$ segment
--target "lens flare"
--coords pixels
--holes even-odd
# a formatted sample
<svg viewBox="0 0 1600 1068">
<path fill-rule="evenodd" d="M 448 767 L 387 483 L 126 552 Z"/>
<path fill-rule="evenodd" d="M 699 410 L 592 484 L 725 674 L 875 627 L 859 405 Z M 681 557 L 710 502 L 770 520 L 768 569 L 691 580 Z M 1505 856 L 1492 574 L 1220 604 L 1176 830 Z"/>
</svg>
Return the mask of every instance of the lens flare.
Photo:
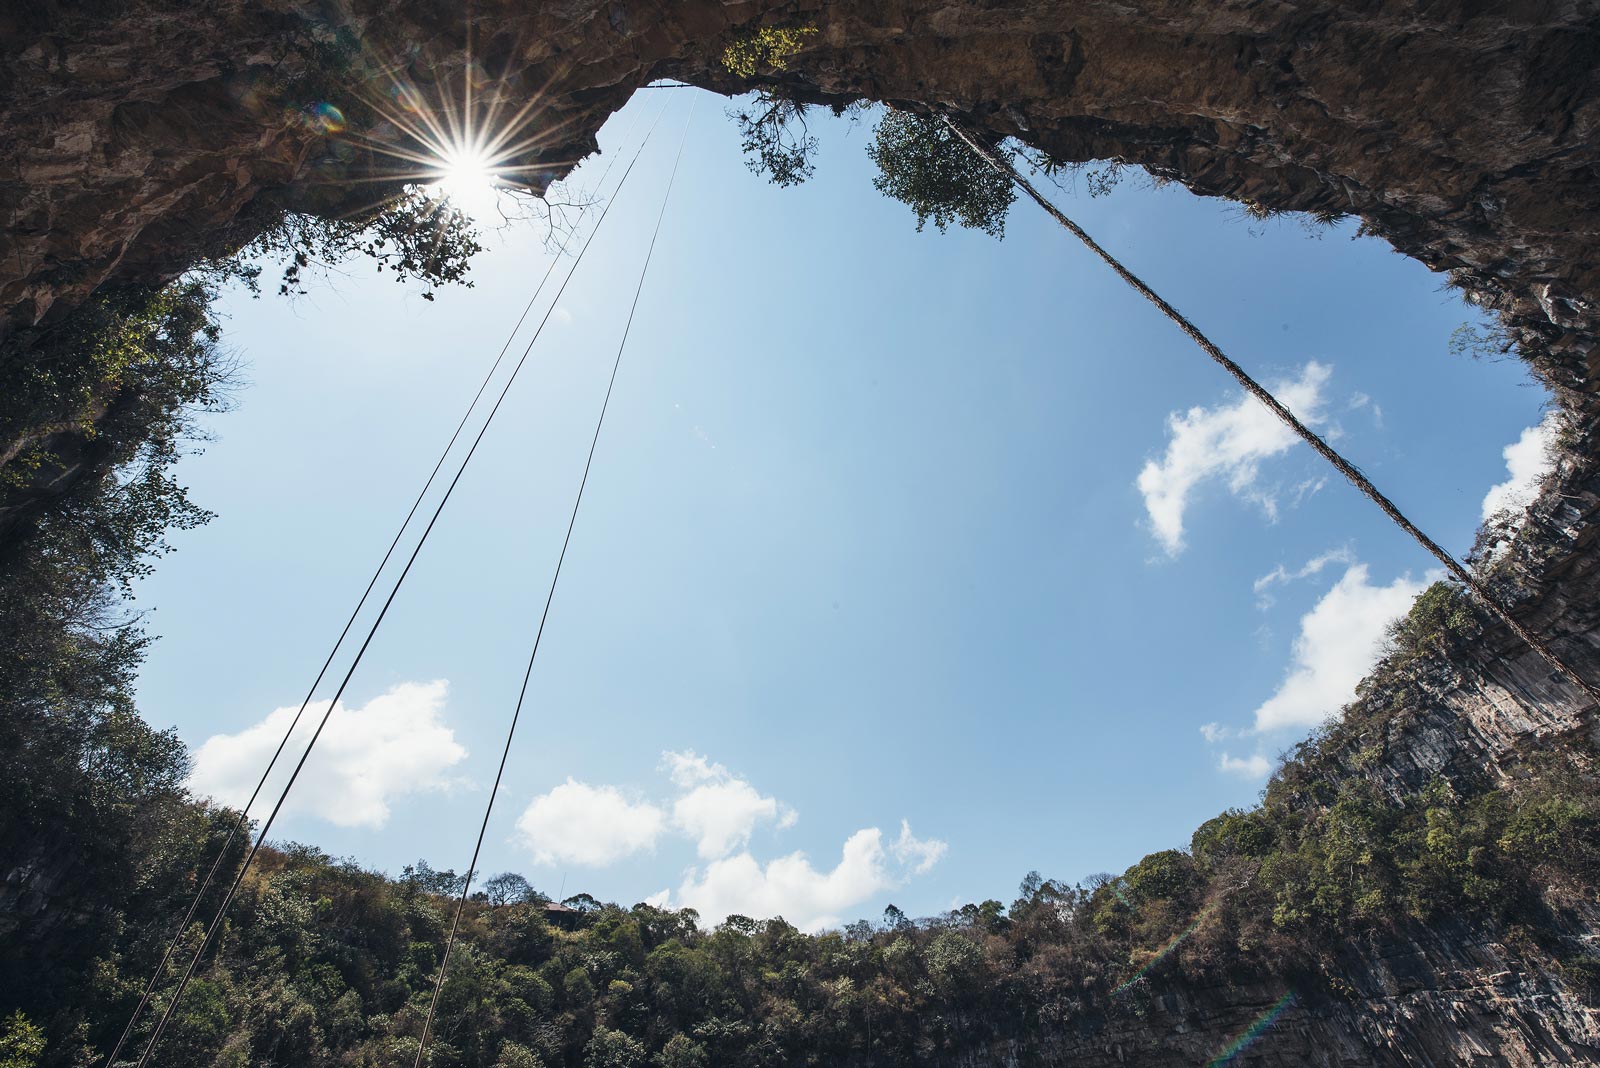
<svg viewBox="0 0 1600 1068">
<path fill-rule="evenodd" d="M 1212 903 L 1205 906 L 1190 925 L 1171 939 L 1147 962 L 1132 976 L 1117 987 L 1112 994 L 1120 994 L 1138 982 L 1167 957 L 1195 932 L 1202 923 L 1216 908 L 1216 904 Z"/>
<path fill-rule="evenodd" d="M 413 114 L 419 113 L 425 105 L 421 93 L 413 86 L 407 83 L 395 82 L 390 88 L 389 93 L 394 105 L 406 113 Z"/>
<path fill-rule="evenodd" d="M 304 114 L 309 125 L 318 132 L 327 135 L 342 133 L 347 125 L 344 114 L 337 106 L 325 101 L 320 101 L 305 107 Z"/>
<path fill-rule="evenodd" d="M 306 131 L 330 137 L 329 153 L 348 162 L 366 162 L 363 172 L 329 171 L 327 182 L 374 186 L 372 202 L 351 206 L 346 213 L 352 218 L 418 192 L 476 220 L 498 214 L 509 223 L 528 199 L 542 196 L 575 159 L 546 155 L 552 147 L 569 144 L 576 117 L 552 120 L 545 110 L 557 72 L 542 86 L 494 73 L 468 49 L 461 59 L 429 61 L 415 41 L 388 46 L 364 43 L 366 84 L 352 88 L 364 112 L 352 126 L 338 106 L 320 100 L 295 108 L 288 117 Z"/>
<path fill-rule="evenodd" d="M 1291 991 L 1256 1019 L 1240 1036 L 1207 1064 L 1207 1068 L 1226 1068 L 1250 1045 L 1257 1041 L 1297 999 L 1295 992 Z"/>
</svg>

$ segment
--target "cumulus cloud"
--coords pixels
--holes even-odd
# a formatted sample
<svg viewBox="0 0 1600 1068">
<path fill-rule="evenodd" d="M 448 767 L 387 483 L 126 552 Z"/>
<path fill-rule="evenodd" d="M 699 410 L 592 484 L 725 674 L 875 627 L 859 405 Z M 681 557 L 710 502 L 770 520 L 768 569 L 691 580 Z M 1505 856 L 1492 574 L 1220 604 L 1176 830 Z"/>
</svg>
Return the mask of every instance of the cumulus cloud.
<svg viewBox="0 0 1600 1068">
<path fill-rule="evenodd" d="M 1560 412 L 1552 411 L 1538 424 L 1523 431 L 1518 440 L 1503 449 L 1508 478 L 1487 491 L 1482 503 L 1482 519 L 1487 520 L 1501 511 L 1521 512 L 1531 504 L 1537 494 L 1539 482 L 1550 469 L 1550 454 L 1561 424 Z"/>
<path fill-rule="evenodd" d="M 780 916 L 804 930 L 815 931 L 837 926 L 848 912 L 884 892 L 902 886 L 907 865 L 911 874 L 923 874 L 945 853 L 945 843 L 914 838 L 904 821 L 900 838 L 886 848 L 880 828 L 866 828 L 853 833 L 843 845 L 839 862 L 830 870 L 818 870 L 801 851 L 761 864 L 748 851 L 716 861 L 701 870 L 691 869 L 677 893 L 677 905 L 695 908 L 705 923 L 717 923 L 734 913 L 763 918 Z"/>
<path fill-rule="evenodd" d="M 771 797 L 763 796 L 748 782 L 731 774 L 724 766 L 712 763 L 691 751 L 664 753 L 663 760 L 674 783 L 686 791 L 672 805 L 673 826 L 696 839 L 700 859 L 719 859 L 746 845 L 756 827 L 763 823 L 773 823 L 782 828 L 792 826 L 798 817 L 793 809 Z"/>
<path fill-rule="evenodd" d="M 690 750 L 663 752 L 661 766 L 678 794 L 669 806 L 629 798 L 614 786 L 593 786 L 571 780 L 534 800 L 517 824 L 523 839 L 540 863 L 562 862 L 598 866 L 653 848 L 673 832 L 694 842 L 701 866 L 689 867 L 675 896 L 665 889 L 645 900 L 659 907 L 694 907 L 705 922 L 715 924 L 734 912 L 764 919 L 780 915 L 809 931 L 834 925 L 845 912 L 932 869 L 949 850 L 945 841 L 917 837 L 902 819 L 898 837 L 889 842 L 876 826 L 857 831 L 845 841 L 839 862 L 827 870 L 817 869 L 802 851 L 762 863 L 748 848 L 753 830 L 764 823 L 781 830 L 796 823 L 797 813 L 721 765 Z"/>
<path fill-rule="evenodd" d="M 1300 621 L 1300 632 L 1294 644 L 1290 672 L 1274 694 L 1254 712 L 1255 728 L 1260 731 L 1316 725 L 1334 715 L 1352 698 L 1355 686 L 1382 653 L 1388 624 L 1406 612 L 1426 584 L 1401 576 L 1385 587 L 1371 584 L 1366 564 L 1352 564 L 1338 581 Z"/>
<path fill-rule="evenodd" d="M 907 820 L 901 819 L 901 833 L 891 847 L 895 859 L 908 868 L 913 875 L 920 875 L 929 872 L 945 854 L 948 848 L 947 843 L 934 839 L 919 839 L 914 836 Z"/>
<path fill-rule="evenodd" d="M 1257 753 L 1245 758 L 1236 758 L 1224 751 L 1219 758 L 1219 770 L 1245 778 L 1258 780 L 1266 777 L 1272 770 L 1272 762 L 1264 755 Z"/>
<path fill-rule="evenodd" d="M 1253 590 L 1257 596 L 1257 607 L 1264 611 L 1270 609 L 1275 602 L 1268 592 L 1274 586 L 1311 577 L 1319 573 L 1331 563 L 1350 564 L 1355 562 L 1353 554 L 1347 546 L 1324 553 L 1308 561 L 1299 568 L 1292 572 L 1281 564 L 1268 573 L 1255 580 Z"/>
<path fill-rule="evenodd" d="M 342 704 L 335 709 L 284 808 L 284 813 L 311 814 L 343 827 L 382 827 L 391 815 L 390 803 L 401 796 L 449 787 L 445 772 L 465 758 L 466 752 L 442 720 L 448 689 L 448 681 L 402 683 L 358 709 Z M 292 720 L 298 706 L 275 708 L 260 722 L 236 734 L 215 734 L 195 751 L 189 789 L 230 805 L 243 806 Z M 310 704 L 285 756 L 297 755 L 312 726 L 328 708 L 327 701 Z M 275 797 L 293 767 L 293 760 L 282 760 L 262 796 Z"/>
<path fill-rule="evenodd" d="M 1236 401 L 1213 408 L 1198 407 L 1168 417 L 1169 440 L 1163 458 L 1147 462 L 1137 479 L 1152 529 L 1169 556 L 1176 556 L 1184 548 L 1184 514 L 1192 494 L 1202 483 L 1222 479 L 1235 496 L 1258 504 L 1271 519 L 1277 516 L 1277 497 L 1259 484 L 1260 462 L 1288 451 L 1300 439 L 1259 402 L 1243 394 Z M 1296 379 L 1273 386 L 1273 393 L 1304 422 L 1313 426 L 1322 422 L 1323 388 L 1331 376 L 1331 368 L 1311 360 Z"/>
<path fill-rule="evenodd" d="M 534 799 L 517 821 L 517 830 L 539 864 L 568 863 L 584 866 L 603 866 L 640 852 L 652 850 L 666 825 L 666 814 L 658 807 L 646 801 L 632 801 L 613 785 L 592 786 L 569 777 L 565 783 Z"/>
</svg>

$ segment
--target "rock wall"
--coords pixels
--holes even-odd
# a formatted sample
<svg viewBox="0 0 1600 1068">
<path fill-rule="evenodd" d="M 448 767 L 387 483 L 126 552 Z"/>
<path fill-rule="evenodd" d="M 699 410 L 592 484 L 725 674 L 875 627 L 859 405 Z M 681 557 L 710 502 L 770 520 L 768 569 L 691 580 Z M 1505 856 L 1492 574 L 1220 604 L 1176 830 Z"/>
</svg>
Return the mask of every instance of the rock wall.
<svg viewBox="0 0 1600 1068">
<path fill-rule="evenodd" d="M 1086 1007 L 1062 1022 L 1044 1023 L 1026 1039 L 998 1043 L 957 1060 L 959 1068 L 1008 1068 L 1027 1063 L 1071 1065 L 1075 1068 L 1193 1068 L 1220 1064 L 1230 1051 L 1239 1051 L 1234 1064 L 1256 1068 L 1379 1068 L 1396 1065 L 1513 1068 L 1600 1063 L 1600 1016 L 1542 969 L 1530 968 L 1527 954 L 1463 928 L 1414 930 L 1410 938 L 1345 953 L 1344 985 L 1337 994 L 1318 987 L 1243 975 L 1211 987 L 1187 987 L 1151 978 L 1110 1004 Z"/>
<path fill-rule="evenodd" d="M 307 121 L 307 106 L 326 101 L 358 115 L 402 82 L 437 100 L 471 71 L 481 100 L 528 106 L 539 137 L 518 159 L 543 184 L 594 148 L 594 131 L 643 83 L 669 76 L 728 93 L 747 87 L 720 69 L 720 50 L 736 30 L 764 20 L 819 28 L 785 70 L 762 77 L 819 103 L 867 98 L 951 110 L 997 134 L 1016 136 L 1064 161 L 1114 158 L 1145 166 L 1202 193 L 1244 198 L 1269 208 L 1347 212 L 1502 313 L 1533 366 L 1576 416 L 1575 445 L 1512 551 L 1509 584 L 1529 625 L 1553 635 L 1578 668 L 1600 679 L 1600 578 L 1595 543 L 1600 505 L 1600 387 L 1600 3 L 1537 0 L 1368 2 L 1324 0 L 925 0 L 770 3 L 701 0 L 478 0 L 468 16 L 451 0 L 247 0 L 41 3 L 0 7 L 0 339 L 67 314 L 99 286 L 167 281 L 201 258 L 235 248 L 283 206 L 334 215 L 401 181 L 389 149 L 411 148 L 401 126 L 379 120 L 337 133 Z M 1241 1064 L 1600 1064 L 1600 1017 L 1537 952 L 1465 930 L 1430 929 L 1384 943 L 1340 948 L 1348 985 L 1339 996 L 1308 987 Z M 1430 698 L 1351 750 L 1347 774 L 1373 777 L 1400 798 L 1434 775 L 1511 775 L 1525 746 L 1574 742 L 1595 731 L 1594 713 L 1509 635 L 1491 626 L 1473 643 L 1416 665 Z M 1084 1005 L 1020 1043 L 988 1050 L 984 1065 L 1039 1059 L 1082 1064 L 1198 1065 L 1209 1061 L 1282 998 L 1283 984 L 1243 979 L 1213 990 L 1142 989 L 1116 1005 Z M 1567 938 L 1593 940 L 1600 927 L 1591 907 L 1561 916 Z"/>
<path fill-rule="evenodd" d="M 460 84 L 469 35 L 475 69 L 511 101 L 535 101 L 535 127 L 550 133 L 519 161 L 553 177 L 594 147 L 593 133 L 639 84 L 667 75 L 728 92 L 746 87 L 720 69 L 721 48 L 735 30 L 762 21 L 812 24 L 820 30 L 777 79 L 819 100 L 868 98 L 951 108 L 997 133 L 1017 135 L 1063 160 L 1117 158 L 1147 166 L 1200 192 L 1246 198 L 1271 208 L 1352 212 L 1435 269 L 1450 270 L 1516 315 L 1529 334 L 1568 356 L 1551 364 L 1563 382 L 1589 392 L 1600 274 L 1600 5 L 1582 1 L 1497 3 L 1445 0 L 1375 3 L 1149 0 L 927 0 L 769 3 L 714 0 L 485 0 L 469 5 L 423 1 L 104 2 L 9 5 L 0 27 L 0 209 L 9 221 L 0 243 L 0 309 L 11 327 L 65 308 L 102 282 L 168 277 L 200 254 L 247 233 L 263 207 L 284 202 L 334 212 L 370 197 L 369 180 L 395 168 L 373 145 L 407 139 L 386 123 L 328 138 L 300 119 L 305 104 L 386 98 L 394 76 L 432 94 Z M 348 69 L 332 82 L 317 76 L 333 56 Z"/>
</svg>

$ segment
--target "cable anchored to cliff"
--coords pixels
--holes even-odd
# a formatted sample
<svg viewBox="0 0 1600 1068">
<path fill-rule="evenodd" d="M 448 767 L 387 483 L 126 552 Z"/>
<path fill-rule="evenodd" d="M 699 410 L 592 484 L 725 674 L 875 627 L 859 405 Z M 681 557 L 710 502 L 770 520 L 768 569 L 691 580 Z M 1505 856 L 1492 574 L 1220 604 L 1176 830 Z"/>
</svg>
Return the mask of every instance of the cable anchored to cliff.
<svg viewBox="0 0 1600 1068">
<path fill-rule="evenodd" d="M 1507 607 L 1464 565 L 1420 529 L 1361 472 L 1222 351 L 1190 321 L 1115 258 L 1041 193 L 1008 161 L 981 142 L 946 113 L 940 111 L 940 118 L 980 159 L 1005 176 L 1057 222 L 1073 234 L 1124 281 L 1160 310 L 1233 378 L 1333 466 L 1341 474 L 1432 555 L 1486 607 L 1559 674 L 1600 706 L 1600 687 L 1591 684 L 1555 652 L 1548 642 L 1516 620 Z"/>
</svg>

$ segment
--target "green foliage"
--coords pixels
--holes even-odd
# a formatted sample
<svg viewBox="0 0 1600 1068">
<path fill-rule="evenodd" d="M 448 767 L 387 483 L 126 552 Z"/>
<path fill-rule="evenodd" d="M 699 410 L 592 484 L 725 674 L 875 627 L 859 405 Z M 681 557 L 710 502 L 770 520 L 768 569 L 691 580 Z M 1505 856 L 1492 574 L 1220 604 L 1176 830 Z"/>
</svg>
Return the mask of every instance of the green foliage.
<svg viewBox="0 0 1600 1068">
<path fill-rule="evenodd" d="M 434 300 L 434 287 L 446 284 L 473 285 L 467 278 L 471 258 L 483 249 L 470 218 L 447 199 L 413 186 L 366 212 L 333 219 L 302 213 L 285 212 L 237 251 L 234 257 L 213 265 L 210 272 L 218 277 L 238 279 L 255 289 L 261 269 L 252 261 L 271 259 L 284 264 L 278 287 L 279 295 L 304 295 L 311 280 L 350 259 L 363 256 L 401 283 L 415 279 L 424 282 L 423 299 Z"/>
<path fill-rule="evenodd" d="M 971 939 L 956 931 L 943 931 L 936 935 L 928 945 L 924 953 L 924 960 L 931 980 L 941 995 L 947 998 L 955 998 L 968 992 L 981 977 L 983 962 L 982 950 Z"/>
<path fill-rule="evenodd" d="M 1230 809 L 1201 825 L 1192 836 L 1190 850 L 1195 858 L 1205 864 L 1215 864 L 1226 858 L 1241 857 L 1258 859 L 1267 856 L 1275 844 L 1274 828 L 1259 810 L 1246 811 L 1238 809 Z"/>
<path fill-rule="evenodd" d="M 211 516 L 191 503 L 169 474 L 185 439 L 194 436 L 193 412 L 220 407 L 229 367 L 218 352 L 219 331 L 210 314 L 211 289 L 191 281 L 159 290 L 127 290 L 99 296 L 60 325 L 21 336 L 0 353 L 0 457 L 0 569 L 8 570 L 6 593 L 46 600 L 51 595 L 35 584 L 88 591 L 112 584 L 126 591 L 133 580 L 149 571 L 151 558 L 167 551 L 165 532 L 203 524 Z"/>
<path fill-rule="evenodd" d="M 681 1033 L 677 1033 L 667 1040 L 656 1059 L 660 1068 L 708 1068 L 709 1062 L 704 1046 Z"/>
<path fill-rule="evenodd" d="M 1200 881 L 1194 863 L 1188 855 L 1176 850 L 1166 850 L 1146 856 L 1125 874 L 1124 882 L 1130 895 L 1140 902 L 1162 899 L 1185 900 L 1196 890 Z"/>
<path fill-rule="evenodd" d="M 584 1068 L 638 1068 L 646 1060 L 646 1053 L 642 1044 L 624 1032 L 600 1026 L 594 1031 L 585 1049 Z"/>
<path fill-rule="evenodd" d="M 1162 960 L 1145 982 L 1176 983 L 1221 969 L 1294 973 L 1302 983 L 1321 955 L 1362 932 L 1437 915 L 1494 919 L 1558 881 L 1592 888 L 1600 871 L 1600 790 L 1574 766 L 1538 768 L 1514 791 L 1472 790 L 1438 779 L 1402 804 L 1354 780 L 1336 787 L 1322 806 L 1287 805 L 1281 777 L 1261 810 L 1227 812 L 1196 832 L 1194 850 L 1153 852 L 1121 876 L 1072 887 L 1029 873 L 1009 913 L 997 902 L 970 905 L 927 921 L 887 909 L 883 922 L 812 937 L 783 921 L 734 916 L 708 933 L 691 916 L 642 904 L 629 909 L 588 899 L 585 925 L 554 929 L 539 920 L 543 898 L 530 887 L 522 900 L 469 899 L 428 1060 L 452 1068 L 745 1068 L 858 1059 L 869 1019 L 875 1060 L 922 1064 L 930 1047 L 957 1052 L 997 1035 L 1016 1035 L 1087 997 L 1108 997 L 1134 970 Z M 458 876 L 418 862 L 394 880 L 292 845 L 268 850 L 162 1046 L 162 1062 L 180 1068 L 271 1063 L 385 1065 L 415 1057 L 417 1015 L 429 995 Z M 112 1040 L 159 946 L 172 903 L 120 897 L 111 942 L 77 946 L 44 983 L 0 960 L 8 990 L 53 1036 L 85 1024 L 90 1060 Z M 1569 952 L 1561 966 L 1575 983 L 1587 982 L 1588 956 Z M 205 860 L 204 849 L 188 848 L 180 862 L 191 872 Z M 126 846 L 129 856 L 149 858 L 167 845 Z M 50 1046 L 38 1068 L 72 1063 Z M 191 828 L 160 840 L 205 841 Z"/>
<path fill-rule="evenodd" d="M 1444 650 L 1452 635 L 1472 635 L 1479 629 L 1467 593 L 1461 587 L 1441 581 L 1433 584 L 1420 594 L 1407 615 L 1390 626 L 1389 637 L 1398 655 L 1405 659 Z"/>
<path fill-rule="evenodd" d="M 0 1029 L 0 1068 L 34 1068 L 46 1046 L 44 1031 L 35 1025 L 19 1010 L 11 1013 Z"/>
<path fill-rule="evenodd" d="M 1016 196 L 1009 178 L 980 159 L 941 119 L 892 109 L 881 118 L 868 153 L 880 171 L 873 184 L 881 192 L 910 206 L 917 216 L 917 228 L 920 232 L 929 220 L 943 233 L 953 221 L 1001 239 L 1007 213 Z"/>
<path fill-rule="evenodd" d="M 796 185 L 808 180 L 814 172 L 812 160 L 818 146 L 818 140 L 810 134 L 806 123 L 807 105 L 776 90 L 760 90 L 752 97 L 751 106 L 732 113 L 741 135 L 741 151 L 745 154 L 747 167 L 755 174 L 767 177 L 771 182 L 781 187 Z"/>
<path fill-rule="evenodd" d="M 543 1068 L 543 1061 L 534 1050 L 510 1040 L 502 1043 L 494 1068 Z"/>
<path fill-rule="evenodd" d="M 765 68 L 779 72 L 787 70 L 788 60 L 802 49 L 806 41 L 818 33 L 816 26 L 806 25 L 791 27 L 759 27 L 740 34 L 724 48 L 721 65 L 730 73 L 738 77 L 753 78 Z"/>
</svg>

